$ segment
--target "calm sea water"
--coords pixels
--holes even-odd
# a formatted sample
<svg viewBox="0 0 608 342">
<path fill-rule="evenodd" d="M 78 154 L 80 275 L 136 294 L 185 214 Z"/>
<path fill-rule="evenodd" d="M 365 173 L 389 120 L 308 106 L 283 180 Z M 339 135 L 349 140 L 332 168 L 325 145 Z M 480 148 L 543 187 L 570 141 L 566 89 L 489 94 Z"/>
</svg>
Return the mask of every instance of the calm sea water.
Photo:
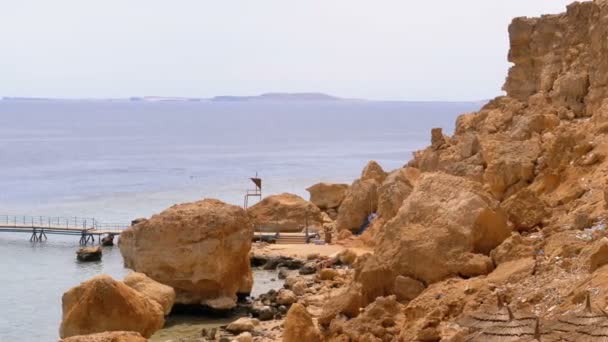
<svg viewBox="0 0 608 342">
<path fill-rule="evenodd" d="M 264 180 L 264 194 L 291 192 L 307 197 L 305 188 L 319 181 L 350 182 L 357 177 L 368 160 L 375 159 L 387 169 L 397 168 L 409 160 L 413 151 L 429 144 L 431 127 L 442 127 L 449 133 L 458 114 L 478 109 L 478 103 L 329 102 L 190 102 L 0 101 L 0 215 L 35 215 L 92 217 L 105 222 L 128 222 L 133 218 L 152 215 L 173 204 L 209 197 L 240 205 L 249 178 L 257 172 Z M 61 314 L 61 295 L 72 286 L 97 274 L 104 273 L 120 278 L 126 274 L 118 248 L 107 249 L 101 263 L 79 264 L 74 260 L 79 237 L 49 236 L 49 240 L 41 244 L 31 244 L 26 234 L 0 233 L 0 341 L 56 341 Z"/>
</svg>

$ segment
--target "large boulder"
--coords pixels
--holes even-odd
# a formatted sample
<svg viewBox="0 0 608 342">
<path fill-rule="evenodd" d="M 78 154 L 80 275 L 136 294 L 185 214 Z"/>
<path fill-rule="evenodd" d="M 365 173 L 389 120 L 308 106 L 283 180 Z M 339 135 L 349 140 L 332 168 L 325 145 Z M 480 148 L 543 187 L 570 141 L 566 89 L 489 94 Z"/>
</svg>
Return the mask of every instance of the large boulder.
<svg viewBox="0 0 608 342">
<path fill-rule="evenodd" d="M 62 305 L 63 315 L 60 330 L 60 338 L 111 331 L 132 331 L 140 333 L 144 337 L 149 337 L 156 331 L 162 328 L 164 324 L 164 314 L 160 305 L 121 282 L 117 281 L 106 275 L 100 275 L 82 283 L 66 292 L 62 298 Z"/>
<path fill-rule="evenodd" d="M 543 203 L 532 191 L 526 188 L 526 189 L 521 190 L 503 202 L 501 206 L 507 214 L 510 221 L 514 224 L 516 229 L 522 231 L 530 230 L 536 226 L 541 225 L 542 221 L 546 216 L 547 212 Z"/>
<path fill-rule="evenodd" d="M 505 215 L 491 195 L 484 191 L 479 183 L 443 173 L 424 174 L 395 217 L 385 225 L 373 255 L 357 269 L 356 278 L 363 286 L 363 294 L 368 301 L 372 301 L 375 297 L 390 294 L 397 276 L 402 275 L 429 284 L 452 276 L 465 275 L 469 277 L 489 273 L 492 269 L 492 263 L 487 254 L 511 234 Z"/>
<path fill-rule="evenodd" d="M 156 282 L 142 273 L 132 272 L 123 280 L 125 284 L 139 292 L 150 299 L 158 303 L 163 309 L 165 315 L 168 315 L 171 311 L 176 297 L 174 289 L 169 286 Z"/>
<path fill-rule="evenodd" d="M 249 257 L 253 232 L 253 227 L 246 212 L 242 208 L 215 200 L 207 199 L 193 203 L 176 205 L 149 219 L 126 230 L 121 234 L 120 248 L 126 266 L 174 289 L 176 293 L 176 303 L 185 304 L 201 304 L 217 309 L 229 309 L 236 305 L 237 293 L 250 293 L 252 285 L 252 276 Z"/>
<path fill-rule="evenodd" d="M 310 201 L 318 207 L 323 210 L 338 208 L 344 199 L 348 186 L 347 184 L 318 183 L 306 189 L 310 194 Z"/>
<path fill-rule="evenodd" d="M 106 332 L 84 335 L 79 335 L 66 338 L 59 341 L 60 342 L 144 342 L 148 341 L 148 340 L 136 332 L 114 331 L 112 332 Z"/>
<path fill-rule="evenodd" d="M 299 196 L 288 193 L 283 194 L 268 196 L 247 210 L 253 221 L 257 231 L 301 232 L 307 221 L 309 226 L 320 230 L 323 226 L 323 218 L 320 209 L 312 203 L 305 200 Z"/>
</svg>

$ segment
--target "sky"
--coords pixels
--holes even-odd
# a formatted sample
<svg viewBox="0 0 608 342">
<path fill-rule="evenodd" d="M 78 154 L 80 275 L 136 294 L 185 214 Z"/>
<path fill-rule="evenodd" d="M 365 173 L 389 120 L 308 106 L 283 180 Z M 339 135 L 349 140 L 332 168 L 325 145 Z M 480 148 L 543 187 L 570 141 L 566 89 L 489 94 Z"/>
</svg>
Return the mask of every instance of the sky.
<svg viewBox="0 0 608 342">
<path fill-rule="evenodd" d="M 500 95 L 508 67 L 508 25 L 513 17 L 563 12 L 569 0 L 437 0 L 433 1 L 389 0 L 218 0 L 0 0 L 0 96 L 76 98 L 95 98 L 145 96 L 211 97 L 217 95 L 252 95 L 268 92 L 321 92 L 343 97 L 385 100 L 481 100 Z"/>
</svg>

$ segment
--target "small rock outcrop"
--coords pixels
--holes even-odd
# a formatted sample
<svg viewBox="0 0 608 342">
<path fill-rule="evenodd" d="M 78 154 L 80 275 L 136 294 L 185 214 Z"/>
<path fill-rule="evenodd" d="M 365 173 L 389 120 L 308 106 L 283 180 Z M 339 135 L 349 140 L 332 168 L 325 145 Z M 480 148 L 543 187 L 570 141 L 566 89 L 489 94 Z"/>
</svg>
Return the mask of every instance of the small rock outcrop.
<svg viewBox="0 0 608 342">
<path fill-rule="evenodd" d="M 150 299 L 158 303 L 163 309 L 165 315 L 168 315 L 171 311 L 176 297 L 174 289 L 169 286 L 156 282 L 142 273 L 133 272 L 127 275 L 123 281 L 125 284 L 139 292 Z"/>
<path fill-rule="evenodd" d="M 363 169 L 360 179 L 364 181 L 372 179 L 380 184 L 387 178 L 387 174 L 379 164 L 375 161 L 369 161 L 367 165 Z"/>
<path fill-rule="evenodd" d="M 114 244 L 114 240 L 115 234 L 108 234 L 101 239 L 101 242 L 102 246 L 113 246 Z"/>
<path fill-rule="evenodd" d="M 160 305 L 121 282 L 117 281 L 106 275 L 102 275 L 93 278 L 71 289 L 63 295 L 62 300 L 63 315 L 59 334 L 63 338 L 79 335 L 84 335 L 112 331 L 135 331 L 147 338 L 164 326 L 164 314 Z"/>
<path fill-rule="evenodd" d="M 287 314 L 286 319 L 284 324 L 285 328 L 283 335 L 283 342 L 299 342 L 303 341 L 312 342 L 319 342 L 323 340 L 320 331 L 315 326 L 311 316 L 303 305 L 299 304 L 292 305 Z"/>
<path fill-rule="evenodd" d="M 252 219 L 257 231 L 278 232 L 301 232 L 304 228 L 307 222 L 309 227 L 321 230 L 323 226 L 323 218 L 320 209 L 312 203 L 305 200 L 299 196 L 288 193 L 283 194 L 268 196 L 247 210 Z"/>
<path fill-rule="evenodd" d="M 252 276 L 249 257 L 253 232 L 253 227 L 245 211 L 240 207 L 229 205 L 217 200 L 206 199 L 202 201 L 174 206 L 151 218 L 126 230 L 121 234 L 120 247 L 126 266 L 174 289 L 176 293 L 176 303 L 185 304 L 201 304 L 219 310 L 230 309 L 236 305 L 237 293 L 250 293 L 252 285 Z"/>
<path fill-rule="evenodd" d="M 96 246 L 94 247 L 87 247 L 81 248 L 76 252 L 77 258 L 77 260 L 83 262 L 100 261 L 102 258 L 102 250 L 100 246 Z"/>
<path fill-rule="evenodd" d="M 318 183 L 306 189 L 310 194 L 310 201 L 322 210 L 333 209 L 338 208 L 344 199 L 348 188 L 348 184 L 322 183 Z"/>
</svg>

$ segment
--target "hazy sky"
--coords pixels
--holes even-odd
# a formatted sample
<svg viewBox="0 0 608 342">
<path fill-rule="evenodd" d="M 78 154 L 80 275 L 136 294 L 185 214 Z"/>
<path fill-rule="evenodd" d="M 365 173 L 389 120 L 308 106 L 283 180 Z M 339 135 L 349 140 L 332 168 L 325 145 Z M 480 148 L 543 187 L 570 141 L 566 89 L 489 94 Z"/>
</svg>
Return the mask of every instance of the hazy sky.
<svg viewBox="0 0 608 342">
<path fill-rule="evenodd" d="M 156 0 L 0 0 L 0 96 L 95 97 L 124 97 L 138 95 L 153 95 L 205 97 L 224 94 L 247 95 L 271 91 L 290 92 L 317 91 L 341 96 L 378 99 L 451 100 L 485 99 L 499 94 L 508 66 L 506 59 L 508 44 L 507 27 L 512 17 L 562 12 L 569 0 L 442 0 L 438 1 L 382 0 Z"/>
</svg>

